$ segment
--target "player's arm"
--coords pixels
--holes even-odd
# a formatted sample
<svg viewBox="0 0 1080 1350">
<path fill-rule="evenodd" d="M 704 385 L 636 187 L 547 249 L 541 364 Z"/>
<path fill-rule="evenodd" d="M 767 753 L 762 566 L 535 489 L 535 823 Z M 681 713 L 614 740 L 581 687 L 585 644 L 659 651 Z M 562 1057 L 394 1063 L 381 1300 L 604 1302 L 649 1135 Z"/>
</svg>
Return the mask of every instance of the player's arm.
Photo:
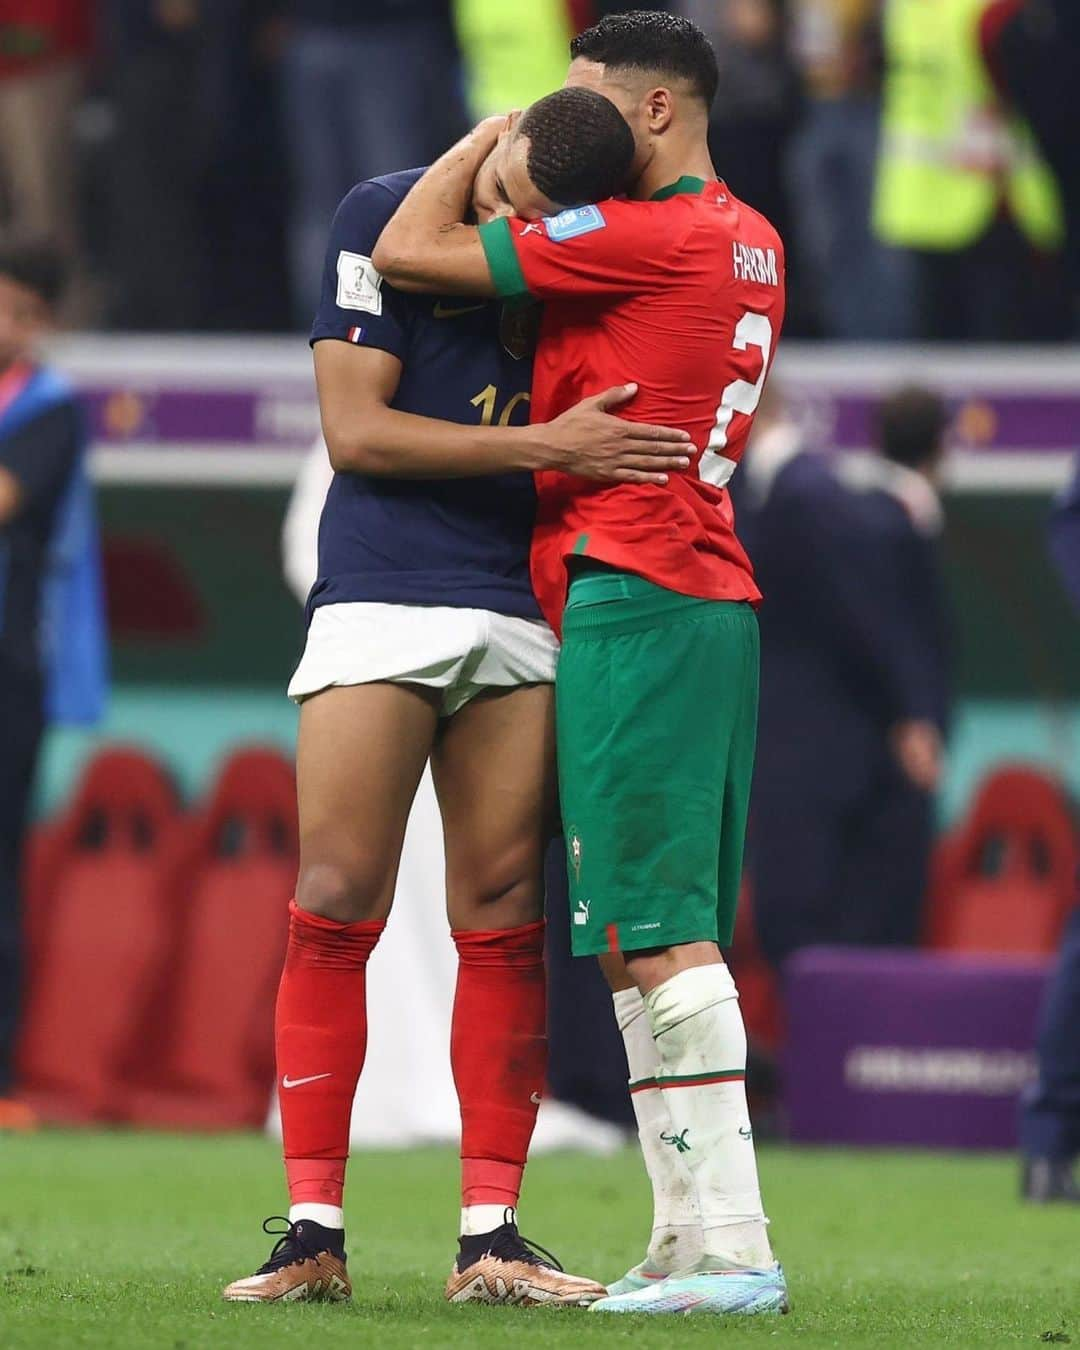
<svg viewBox="0 0 1080 1350">
<path fill-rule="evenodd" d="M 399 290 L 464 295 L 495 296 L 497 291 L 477 226 L 464 225 L 476 176 L 507 122 L 503 117 L 485 119 L 433 164 L 407 195 L 383 230 L 373 251 L 373 262 L 378 271 Z"/>
<path fill-rule="evenodd" d="M 314 352 L 322 427 L 334 470 L 403 478 L 449 478 L 554 468 L 602 482 L 666 482 L 668 472 L 687 468 L 685 432 L 629 422 L 606 411 L 633 397 L 637 386 L 623 386 L 586 400 L 550 423 L 519 427 L 490 427 L 458 424 L 399 411 L 391 406 L 403 367 L 400 359 L 387 352 L 336 341 L 319 341 Z"/>
<path fill-rule="evenodd" d="M 915 785 L 926 792 L 935 790 L 942 770 L 943 743 L 941 730 L 936 724 L 939 696 L 935 680 L 924 659 L 924 648 L 910 607 L 913 590 L 903 574 L 903 536 L 866 516 L 867 505 L 836 484 L 830 494 L 819 495 L 813 509 L 791 523 L 791 536 L 803 539 L 802 553 L 815 578 L 815 589 L 829 600 L 822 610 L 822 623 L 847 669 L 858 673 L 889 720 L 891 745 L 902 770 Z"/>
<path fill-rule="evenodd" d="M 488 119 L 439 160 L 416 184 L 385 227 L 374 250 L 374 262 L 384 277 L 400 290 L 554 299 L 563 296 L 642 294 L 663 288 L 676 268 L 681 238 L 672 233 L 669 219 L 660 220 L 653 204 L 616 200 L 580 207 L 535 222 L 513 217 L 497 218 L 478 227 L 462 224 L 476 174 L 491 147 L 502 119 Z"/>
</svg>

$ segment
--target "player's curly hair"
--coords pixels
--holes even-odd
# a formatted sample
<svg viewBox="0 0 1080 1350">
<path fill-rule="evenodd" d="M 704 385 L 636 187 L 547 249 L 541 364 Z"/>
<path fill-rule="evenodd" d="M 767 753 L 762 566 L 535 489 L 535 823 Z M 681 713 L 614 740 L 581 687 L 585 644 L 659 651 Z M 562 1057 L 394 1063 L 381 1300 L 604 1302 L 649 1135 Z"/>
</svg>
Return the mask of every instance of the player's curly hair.
<svg viewBox="0 0 1080 1350">
<path fill-rule="evenodd" d="M 715 52 L 704 32 L 690 20 L 664 12 L 637 10 L 607 16 L 571 41 L 571 56 L 601 63 L 611 68 L 633 70 L 649 75 L 675 77 L 688 82 L 707 107 L 711 106 L 717 92 L 719 77 Z"/>
<path fill-rule="evenodd" d="M 589 89 L 563 88 L 537 101 L 523 113 L 516 132 L 530 140 L 526 168 L 535 187 L 553 202 L 566 208 L 611 198 L 625 188 L 634 154 L 634 138 L 623 116 L 609 99 Z"/>
</svg>

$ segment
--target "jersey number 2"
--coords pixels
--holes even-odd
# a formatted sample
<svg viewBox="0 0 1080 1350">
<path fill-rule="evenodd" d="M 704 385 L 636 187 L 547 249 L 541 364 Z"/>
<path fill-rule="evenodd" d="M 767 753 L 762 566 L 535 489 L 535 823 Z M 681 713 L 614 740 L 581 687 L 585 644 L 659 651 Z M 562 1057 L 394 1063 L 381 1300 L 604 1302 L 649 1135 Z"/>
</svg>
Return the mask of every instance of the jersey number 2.
<svg viewBox="0 0 1080 1350">
<path fill-rule="evenodd" d="M 736 413 L 752 416 L 757 410 L 768 371 L 773 338 L 771 322 L 766 315 L 748 311 L 744 313 L 734 329 L 733 348 L 744 352 L 750 347 L 759 348 L 762 354 L 761 372 L 755 383 L 740 379 L 730 382 L 723 391 L 714 426 L 699 465 L 699 475 L 702 480 L 719 487 L 726 486 L 736 467 L 736 462 L 721 453 L 727 448 L 730 423 Z"/>
</svg>

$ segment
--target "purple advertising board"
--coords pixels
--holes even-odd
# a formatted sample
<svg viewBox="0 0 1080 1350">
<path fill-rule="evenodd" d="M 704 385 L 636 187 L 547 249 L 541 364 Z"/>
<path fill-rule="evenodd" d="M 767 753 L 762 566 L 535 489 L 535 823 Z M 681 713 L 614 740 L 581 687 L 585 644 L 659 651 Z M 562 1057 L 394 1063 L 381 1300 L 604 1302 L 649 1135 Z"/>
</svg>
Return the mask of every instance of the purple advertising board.
<svg viewBox="0 0 1080 1350">
<path fill-rule="evenodd" d="M 310 353 L 304 335 L 283 338 L 121 337 L 95 335 L 57 343 L 54 359 L 76 381 L 86 400 L 99 471 L 122 481 L 126 469 L 145 479 L 158 463 L 164 476 L 183 477 L 184 471 L 213 480 L 216 456 L 222 470 L 252 481 L 287 479 L 319 431 Z M 926 383 L 941 391 L 949 404 L 953 486 L 998 489 L 1052 488 L 1065 479 L 1069 455 L 1080 447 L 1080 365 L 1070 352 L 1036 348 L 956 351 L 913 347 L 863 348 L 782 344 L 772 382 L 785 390 L 790 408 L 806 428 L 809 442 L 823 449 L 864 450 L 873 442 L 875 410 L 883 394 L 907 381 Z"/>
<path fill-rule="evenodd" d="M 1049 969 L 1045 960 L 940 955 L 906 951 L 813 948 L 795 955 L 784 970 L 788 1041 L 785 1053 L 784 1093 L 792 1140 L 808 1144 L 896 1145 L 962 1149 L 1010 1149 L 1016 1147 L 1018 1098 L 1037 1070 L 1034 1049 L 1038 1017 Z"/>
</svg>

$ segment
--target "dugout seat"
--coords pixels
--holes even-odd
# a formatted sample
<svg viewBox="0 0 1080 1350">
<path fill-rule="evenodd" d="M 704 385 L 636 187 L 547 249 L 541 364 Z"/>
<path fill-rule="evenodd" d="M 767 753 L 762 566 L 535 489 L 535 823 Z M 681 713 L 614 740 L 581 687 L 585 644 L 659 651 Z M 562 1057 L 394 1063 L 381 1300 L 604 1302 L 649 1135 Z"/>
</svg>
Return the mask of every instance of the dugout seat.
<svg viewBox="0 0 1080 1350">
<path fill-rule="evenodd" d="M 171 881 L 174 903 L 184 913 L 183 928 L 167 1022 L 170 1036 L 159 1066 L 129 1098 L 125 1115 L 132 1123 L 182 1129 L 260 1128 L 266 1120 L 274 1078 L 273 1009 L 287 935 L 287 907 L 296 882 L 298 837 L 295 779 L 291 764 L 279 752 L 255 748 L 238 751 L 226 762 L 203 807 L 191 822 L 189 839 Z"/>
<path fill-rule="evenodd" d="M 58 820 L 35 831 L 27 873 L 26 925 L 28 948 L 25 1013 L 16 1057 L 20 1090 L 44 1119 L 71 1122 L 115 1119 L 125 1064 L 153 1050 L 148 1037 L 141 1035 L 141 1010 L 161 993 L 155 983 L 172 945 L 174 922 L 164 885 L 170 851 L 177 845 L 181 816 L 176 794 L 162 766 L 138 750 L 117 748 L 101 752 L 86 766 L 71 804 Z"/>
<path fill-rule="evenodd" d="M 1059 782 L 1037 770 L 1021 766 L 1007 766 L 993 773 L 980 787 L 966 821 L 942 842 L 935 858 L 925 928 L 926 946 L 943 951 L 1021 955 L 1049 955 L 1056 950 L 1067 916 L 1076 899 L 1078 844 L 1076 825 L 1068 798 Z"/>
</svg>

